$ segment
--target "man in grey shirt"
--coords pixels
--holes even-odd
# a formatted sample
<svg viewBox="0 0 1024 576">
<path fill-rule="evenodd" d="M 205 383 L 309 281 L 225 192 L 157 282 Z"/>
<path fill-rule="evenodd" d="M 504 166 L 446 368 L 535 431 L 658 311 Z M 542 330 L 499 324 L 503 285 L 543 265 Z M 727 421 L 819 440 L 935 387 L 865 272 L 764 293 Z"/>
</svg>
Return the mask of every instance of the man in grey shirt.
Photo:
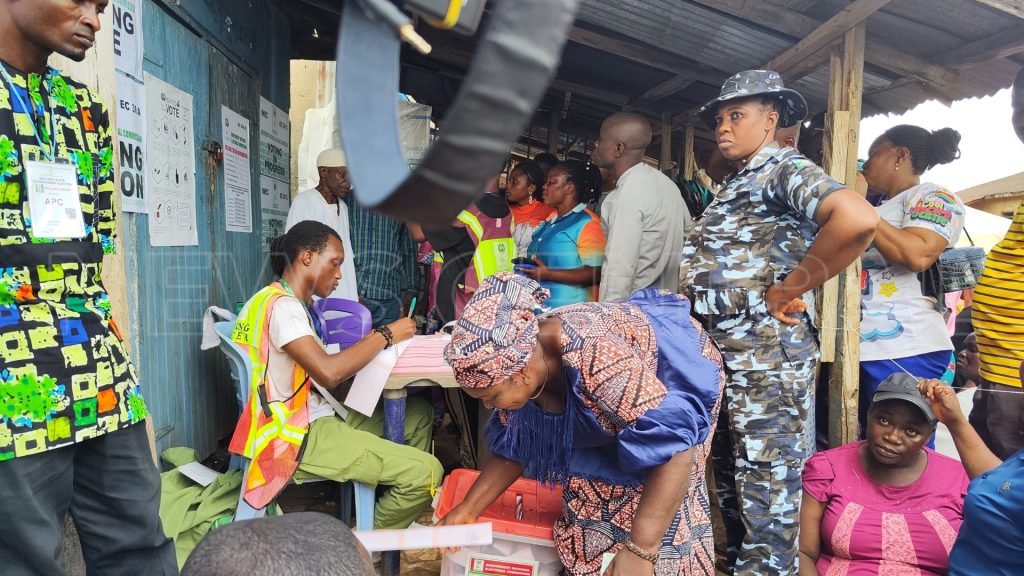
<svg viewBox="0 0 1024 576">
<path fill-rule="evenodd" d="M 624 301 L 636 290 L 652 287 L 678 292 L 680 260 L 685 237 L 692 223 L 678 187 L 664 174 L 642 162 L 645 150 L 650 144 L 652 136 L 649 122 L 640 115 L 618 112 L 605 120 L 592 154 L 592 162 L 600 168 L 608 169 L 617 180 L 617 185 L 601 205 L 601 215 L 607 238 L 600 290 L 600 301 Z"/>
</svg>

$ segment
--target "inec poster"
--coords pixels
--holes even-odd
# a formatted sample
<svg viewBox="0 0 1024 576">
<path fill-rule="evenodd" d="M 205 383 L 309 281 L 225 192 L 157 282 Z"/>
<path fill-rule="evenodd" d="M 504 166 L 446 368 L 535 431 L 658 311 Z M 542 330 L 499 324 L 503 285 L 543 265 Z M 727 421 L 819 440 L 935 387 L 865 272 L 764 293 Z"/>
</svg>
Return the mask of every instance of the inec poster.
<svg viewBox="0 0 1024 576">
<path fill-rule="evenodd" d="M 249 120 L 225 106 L 221 107 L 222 119 L 221 123 L 222 129 L 226 229 L 230 232 L 252 232 L 252 191 L 250 165 L 250 147 Z"/>
<path fill-rule="evenodd" d="M 146 121 L 144 157 L 151 160 L 146 162 L 145 195 L 147 205 L 150 242 L 152 246 L 175 246 L 198 245 L 196 218 L 196 148 L 193 123 L 193 100 L 191 95 L 146 72 L 144 76 Z"/>
<path fill-rule="evenodd" d="M 143 85 L 135 80 L 118 72 L 116 76 L 115 92 L 117 136 L 115 146 L 115 152 L 118 160 L 119 172 L 117 180 L 117 188 L 119 192 L 119 207 L 124 212 L 147 212 L 145 195 L 144 140 L 145 129 L 144 96 Z"/>
<path fill-rule="evenodd" d="M 142 80 L 143 53 L 142 12 L 142 0 L 112 0 L 108 9 L 112 13 L 113 43 L 116 70 L 133 77 L 138 80 Z"/>
<path fill-rule="evenodd" d="M 261 97 L 260 104 L 259 139 L 261 238 L 264 249 L 269 250 L 269 240 L 283 234 L 290 204 L 290 121 L 287 113 Z"/>
</svg>

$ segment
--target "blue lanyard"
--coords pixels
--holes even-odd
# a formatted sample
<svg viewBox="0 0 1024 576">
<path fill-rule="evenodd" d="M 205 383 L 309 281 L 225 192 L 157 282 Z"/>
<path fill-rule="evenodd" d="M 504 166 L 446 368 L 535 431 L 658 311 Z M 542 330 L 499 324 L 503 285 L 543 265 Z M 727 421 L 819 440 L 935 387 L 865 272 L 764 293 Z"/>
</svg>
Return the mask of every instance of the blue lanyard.
<svg viewBox="0 0 1024 576">
<path fill-rule="evenodd" d="M 32 117 L 34 109 L 26 105 L 22 97 L 4 65 L 0 62 L 0 72 L 5 80 L 9 87 L 9 92 L 17 100 L 23 111 L 29 114 L 30 123 L 35 137 L 40 149 L 50 162 L 54 161 L 56 154 L 56 119 L 51 105 L 48 109 L 50 116 L 51 125 L 49 153 L 42 139 L 35 121 Z M 48 83 L 47 88 L 48 92 L 52 91 L 52 87 Z M 50 73 L 48 68 L 46 76 Z M 26 93 L 29 91 L 26 86 Z"/>
</svg>

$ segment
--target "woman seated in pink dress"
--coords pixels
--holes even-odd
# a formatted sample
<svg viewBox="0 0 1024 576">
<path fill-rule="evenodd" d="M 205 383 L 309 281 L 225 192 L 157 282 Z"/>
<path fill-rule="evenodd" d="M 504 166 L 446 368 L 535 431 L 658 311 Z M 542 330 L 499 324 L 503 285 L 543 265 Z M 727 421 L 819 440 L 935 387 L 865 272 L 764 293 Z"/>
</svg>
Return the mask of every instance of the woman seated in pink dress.
<svg viewBox="0 0 1024 576">
<path fill-rule="evenodd" d="M 949 555 L 963 518 L 963 503 L 969 481 L 961 463 L 925 447 L 935 428 L 935 416 L 928 401 L 919 394 L 916 378 L 904 373 L 895 373 L 884 380 L 873 395 L 868 413 L 867 439 L 819 453 L 808 460 L 803 473 L 804 488 L 800 526 L 800 576 L 900 574 L 943 575 L 947 573 Z"/>
</svg>

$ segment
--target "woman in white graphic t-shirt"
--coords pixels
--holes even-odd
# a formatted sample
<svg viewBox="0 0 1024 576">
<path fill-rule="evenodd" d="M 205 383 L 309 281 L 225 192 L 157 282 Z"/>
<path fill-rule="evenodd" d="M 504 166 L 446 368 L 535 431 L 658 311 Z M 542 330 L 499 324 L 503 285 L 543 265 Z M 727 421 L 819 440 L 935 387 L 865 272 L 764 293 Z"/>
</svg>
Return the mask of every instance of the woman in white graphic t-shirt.
<svg viewBox="0 0 1024 576">
<path fill-rule="evenodd" d="M 866 408 L 878 384 L 892 373 L 906 371 L 919 378 L 952 378 L 953 347 L 947 332 L 944 317 L 933 297 L 924 294 L 918 274 L 930 268 L 944 250 L 955 244 L 963 228 L 965 209 L 961 200 L 954 194 L 933 183 L 920 181 L 922 173 L 936 165 L 949 163 L 959 157 L 960 134 L 949 127 L 932 132 L 913 125 L 898 125 L 889 129 L 874 141 L 862 171 L 870 190 L 883 198 L 877 209 L 881 220 L 873 244 L 863 255 L 860 393 L 861 430 L 865 430 Z"/>
</svg>

